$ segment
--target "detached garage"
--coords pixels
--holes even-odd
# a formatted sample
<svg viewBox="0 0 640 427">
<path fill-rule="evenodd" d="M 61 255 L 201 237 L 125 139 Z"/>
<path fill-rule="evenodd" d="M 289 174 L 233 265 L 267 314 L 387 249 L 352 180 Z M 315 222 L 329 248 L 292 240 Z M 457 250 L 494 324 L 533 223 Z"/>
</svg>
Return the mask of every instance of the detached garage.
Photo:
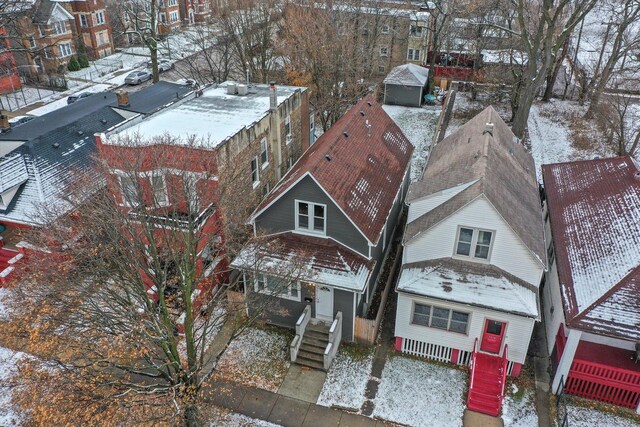
<svg viewBox="0 0 640 427">
<path fill-rule="evenodd" d="M 392 69 L 383 82 L 385 87 L 384 94 L 384 104 L 420 107 L 422 104 L 423 96 L 426 92 L 428 81 L 429 69 L 413 64 L 403 64 Z"/>
</svg>

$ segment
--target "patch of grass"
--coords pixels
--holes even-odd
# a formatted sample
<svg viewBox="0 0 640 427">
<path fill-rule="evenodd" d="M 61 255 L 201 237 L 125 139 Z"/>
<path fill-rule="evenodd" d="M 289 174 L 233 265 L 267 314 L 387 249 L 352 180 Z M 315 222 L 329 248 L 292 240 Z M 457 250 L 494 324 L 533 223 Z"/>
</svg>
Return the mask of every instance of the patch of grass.
<svg viewBox="0 0 640 427">
<path fill-rule="evenodd" d="M 567 395 L 567 403 L 572 405 L 607 413 L 612 414 L 626 418 L 636 422 L 640 425 L 640 416 L 633 410 L 619 406 L 605 403 L 590 399 L 586 399 L 575 396 Z"/>
<path fill-rule="evenodd" d="M 374 347 L 368 346 L 352 343 L 340 343 L 340 351 L 344 353 L 351 358 L 355 360 L 363 360 L 370 356 L 374 351 Z"/>
</svg>

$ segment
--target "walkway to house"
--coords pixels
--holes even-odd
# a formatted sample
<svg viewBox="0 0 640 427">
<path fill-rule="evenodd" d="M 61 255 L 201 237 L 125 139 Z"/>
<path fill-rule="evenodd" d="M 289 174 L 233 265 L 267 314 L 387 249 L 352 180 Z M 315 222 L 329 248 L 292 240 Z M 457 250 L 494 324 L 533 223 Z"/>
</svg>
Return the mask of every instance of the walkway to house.
<svg viewBox="0 0 640 427">
<path fill-rule="evenodd" d="M 530 355 L 533 360 L 535 377 L 535 404 L 538 417 L 538 423 L 539 427 L 549 427 L 552 425 L 550 417 L 550 391 L 549 358 L 546 345 L 545 330 L 544 325 L 539 322 L 535 323 L 531 347 Z"/>
</svg>

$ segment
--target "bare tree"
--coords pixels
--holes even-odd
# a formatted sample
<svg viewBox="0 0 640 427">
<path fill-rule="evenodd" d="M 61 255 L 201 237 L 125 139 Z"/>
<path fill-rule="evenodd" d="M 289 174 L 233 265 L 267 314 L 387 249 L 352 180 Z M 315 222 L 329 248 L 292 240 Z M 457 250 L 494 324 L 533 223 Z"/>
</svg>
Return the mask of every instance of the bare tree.
<svg viewBox="0 0 640 427">
<path fill-rule="evenodd" d="M 200 395 L 217 366 L 218 353 L 208 353 L 208 346 L 225 320 L 232 321 L 236 313 L 221 311 L 227 291 L 228 257 L 240 247 L 250 232 L 244 225 L 245 216 L 234 213 L 249 211 L 254 200 L 236 194 L 225 209 L 222 182 L 228 183 L 236 175 L 233 164 L 216 174 L 216 156 L 181 156 L 171 146 L 178 141 L 167 136 L 141 151 L 138 139 L 121 142 L 124 147 L 98 166 L 102 175 L 107 177 L 107 188 L 86 171 L 72 179 L 77 183 L 62 202 L 75 208 L 72 215 L 53 220 L 29 239 L 42 250 L 32 254 L 29 270 L 23 273 L 15 310 L 21 315 L 10 330 L 12 335 L 28 337 L 26 350 L 56 363 L 56 370 L 43 371 L 36 362 L 26 360 L 23 369 L 30 385 L 19 400 L 40 424 L 94 424 L 98 419 L 113 424 L 152 424 L 163 422 L 193 426 L 201 424 Z M 305 268 L 295 261 L 272 272 L 284 287 L 296 283 Z M 253 318 L 241 322 L 231 335 L 236 336 Z M 113 164 L 127 164 L 126 171 L 113 172 Z M 264 271 L 269 266 L 259 266 L 261 257 L 254 258 L 255 268 Z M 262 240 L 256 237 L 251 243 L 258 248 Z M 194 146 L 197 142 L 189 140 L 182 145 Z M 256 313 L 266 308 L 266 300 Z"/>
<path fill-rule="evenodd" d="M 627 94 L 612 94 L 603 98 L 597 108 L 597 115 L 600 119 L 600 122 L 615 147 L 616 153 L 621 156 L 626 155 L 635 156 L 640 142 L 640 106 L 632 96 Z"/>
</svg>

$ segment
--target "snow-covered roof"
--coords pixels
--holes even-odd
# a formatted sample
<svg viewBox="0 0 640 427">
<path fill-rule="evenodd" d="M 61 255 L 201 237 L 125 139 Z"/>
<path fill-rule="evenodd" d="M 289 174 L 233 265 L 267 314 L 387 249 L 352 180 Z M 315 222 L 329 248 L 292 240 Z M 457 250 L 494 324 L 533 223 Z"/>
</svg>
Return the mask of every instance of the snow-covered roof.
<svg viewBox="0 0 640 427">
<path fill-rule="evenodd" d="M 398 291 L 465 304 L 472 305 L 538 318 L 537 292 L 535 288 L 521 280 L 492 265 L 466 262 L 448 258 L 404 265 L 396 289 Z"/>
<path fill-rule="evenodd" d="M 204 90 L 203 95 L 162 110 L 140 122 L 118 132 L 125 144 L 153 145 L 161 141 L 167 144 L 168 136 L 172 136 L 171 144 L 197 144 L 203 148 L 214 149 L 244 129 L 248 129 L 268 115 L 270 110 L 270 98 L 269 85 L 257 84 L 251 85 L 248 94 L 242 96 L 227 93 L 227 86 L 232 82 L 226 82 L 218 86 L 212 86 Z M 278 106 L 298 92 L 306 90 L 306 88 L 290 86 L 276 86 Z M 110 138 L 105 143 L 119 145 L 118 138 Z"/>
<path fill-rule="evenodd" d="M 285 275 L 289 277 L 298 277 L 299 279 L 352 291 L 360 292 L 364 290 L 367 284 L 375 263 L 339 244 L 330 239 L 308 236 L 304 236 L 292 233 L 287 233 L 269 237 L 256 244 L 248 244 L 232 262 L 234 268 L 246 270 L 255 270 L 274 275 Z"/>
<path fill-rule="evenodd" d="M 549 216 L 566 319 L 569 326 L 634 340 L 640 340 L 640 171 L 631 157 L 625 156 L 612 158 L 544 165 L 542 169 L 549 210 Z"/>
<path fill-rule="evenodd" d="M 429 69 L 410 63 L 397 66 L 392 69 L 382 83 L 387 84 L 409 86 L 415 86 L 422 87 L 427 84 Z"/>
</svg>

